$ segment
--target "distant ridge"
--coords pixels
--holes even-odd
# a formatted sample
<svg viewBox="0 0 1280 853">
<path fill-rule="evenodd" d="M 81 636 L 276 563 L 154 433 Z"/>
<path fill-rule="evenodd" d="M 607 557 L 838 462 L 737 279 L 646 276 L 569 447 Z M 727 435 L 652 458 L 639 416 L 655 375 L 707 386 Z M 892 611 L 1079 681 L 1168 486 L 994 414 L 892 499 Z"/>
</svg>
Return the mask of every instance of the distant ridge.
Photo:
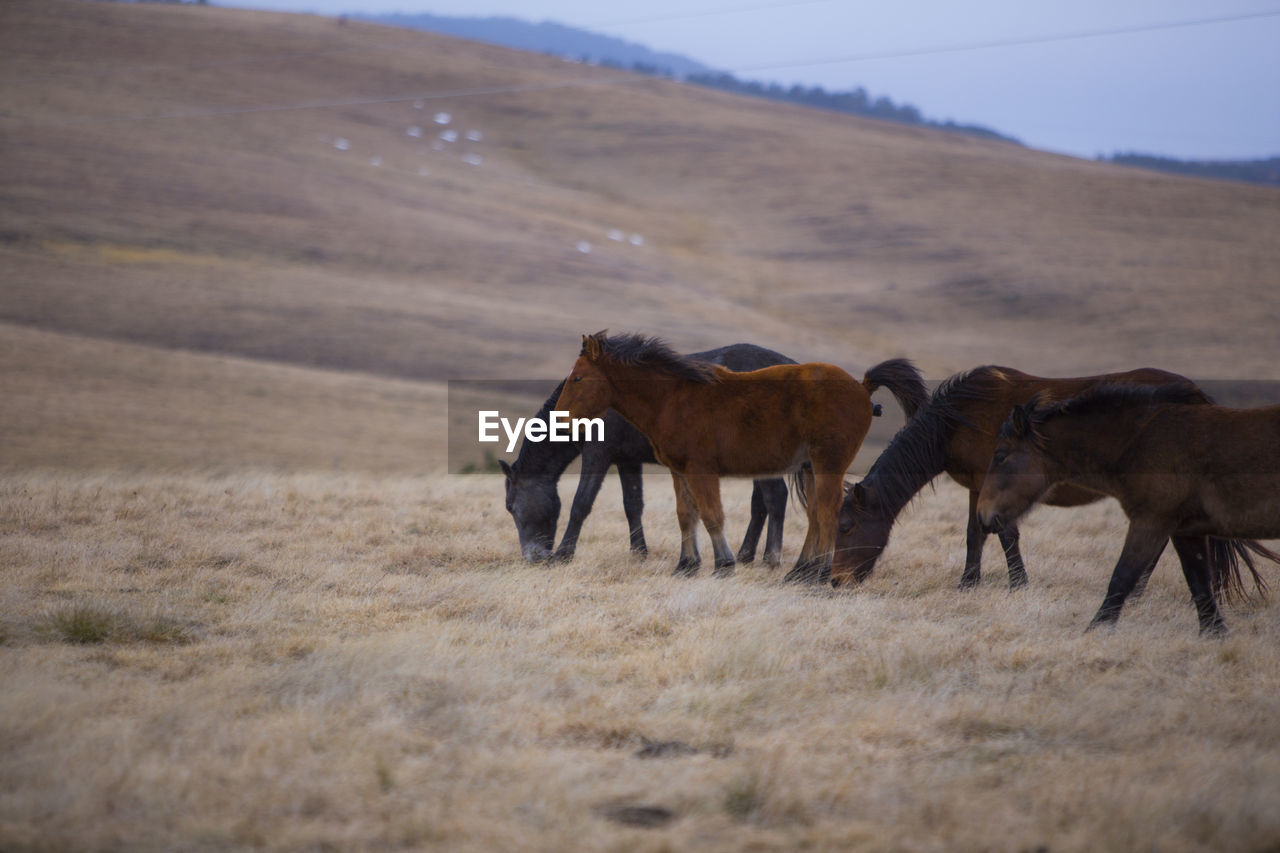
<svg viewBox="0 0 1280 853">
<path fill-rule="evenodd" d="M 508 17 L 447 17 L 428 14 L 397 14 L 367 15 L 355 14 L 348 17 L 393 26 L 437 32 L 462 38 L 535 52 L 548 53 L 571 59 L 614 65 L 660 74 L 679 77 L 710 72 L 709 67 L 682 55 L 654 51 L 640 44 L 571 27 L 549 21 L 535 23 Z"/>
<path fill-rule="evenodd" d="M 1098 160 L 1127 166 L 1190 176 L 1280 186 L 1280 157 L 1253 160 L 1231 161 L 1189 161 L 1143 153 L 1129 152 L 1113 154 L 1109 157 L 1099 155 Z"/>
<path fill-rule="evenodd" d="M 1018 140 L 982 126 L 927 119 L 914 105 L 896 103 L 887 97 L 872 97 L 862 88 L 847 92 L 827 92 L 819 87 L 783 87 L 777 84 L 742 80 L 678 54 L 657 52 L 639 44 L 548 21 L 537 24 L 509 17 L 447 17 L 428 14 L 399 14 L 357 15 L 349 17 L 390 26 L 431 31 L 476 41 L 652 74 L 678 78 L 690 83 L 740 94 L 914 125 L 921 125 L 1020 144 Z"/>
<path fill-rule="evenodd" d="M 1021 141 L 987 126 L 928 118 L 915 106 L 882 96 L 874 97 L 861 87 L 846 92 L 826 91 L 820 87 L 785 86 L 775 83 L 740 79 L 728 73 L 713 69 L 683 55 L 654 51 L 643 45 L 548 21 L 536 23 L 509 17 L 454 17 L 404 13 L 375 15 L 352 14 L 347 17 L 395 27 L 424 30 L 487 43 L 645 73 L 677 78 L 692 84 L 740 94 L 906 124 L 923 126 L 1021 145 Z M 1096 160 L 1131 167 L 1206 178 L 1276 186 L 1280 183 L 1280 158 L 1245 161 L 1184 161 L 1152 154 L 1118 153 L 1109 156 L 1099 155 Z"/>
</svg>

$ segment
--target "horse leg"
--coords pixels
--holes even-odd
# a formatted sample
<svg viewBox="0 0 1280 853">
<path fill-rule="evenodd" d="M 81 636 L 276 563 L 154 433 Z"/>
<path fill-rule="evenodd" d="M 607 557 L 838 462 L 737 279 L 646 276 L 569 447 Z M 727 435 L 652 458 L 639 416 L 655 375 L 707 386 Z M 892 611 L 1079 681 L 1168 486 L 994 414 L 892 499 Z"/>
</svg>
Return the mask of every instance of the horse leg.
<svg viewBox="0 0 1280 853">
<path fill-rule="evenodd" d="M 1116 623 L 1124 603 L 1132 591 L 1141 575 L 1161 553 L 1168 541 L 1168 535 L 1165 528 L 1133 521 L 1130 525 L 1120 557 L 1114 569 L 1104 601 L 1090 623 L 1089 630 L 1101 625 Z"/>
<path fill-rule="evenodd" d="M 1199 621 L 1201 635 L 1223 635 L 1227 633 L 1227 629 L 1218 609 L 1212 589 L 1208 561 L 1208 543 L 1206 537 L 1176 537 L 1172 540 L 1176 552 L 1180 558 L 1182 569 L 1196 608 Z"/>
<path fill-rule="evenodd" d="M 815 483 L 814 498 L 811 504 L 815 509 L 814 519 L 817 524 L 817 533 L 815 537 L 813 559 L 818 567 L 818 578 L 820 582 L 829 583 L 831 566 L 835 548 L 838 515 L 843 494 L 843 478 L 846 465 L 833 472 L 815 473 Z"/>
<path fill-rule="evenodd" d="M 786 481 L 780 477 L 763 481 L 762 488 L 765 494 L 765 503 L 768 515 L 768 520 L 764 563 L 774 569 L 781 563 L 782 542 L 788 495 Z"/>
<path fill-rule="evenodd" d="M 1015 590 L 1028 585 L 1028 579 L 1019 548 L 1019 532 L 1016 525 L 1010 525 L 998 532 L 998 537 L 1004 552 L 1008 569 L 1010 590 Z"/>
<path fill-rule="evenodd" d="M 1141 574 L 1130 595 L 1131 600 L 1141 597 L 1145 592 L 1146 587 L 1164 549 L 1162 546 L 1161 554 L 1157 554 L 1148 567 Z"/>
<path fill-rule="evenodd" d="M 610 458 L 605 453 L 584 451 L 578 485 L 571 508 L 570 515 L 560 545 L 551 557 L 551 561 L 567 561 L 573 558 L 582 525 L 591 512 L 596 498 L 611 462 Z"/>
<path fill-rule="evenodd" d="M 697 507 L 686 480 L 683 476 L 673 471 L 672 475 L 676 501 L 676 511 L 682 538 L 681 555 L 672 574 L 692 576 L 698 572 L 701 562 L 696 543 L 696 527 L 698 519 Z"/>
<path fill-rule="evenodd" d="M 738 563 L 749 564 L 753 562 L 761 533 L 768 513 L 762 483 L 768 481 L 754 480 L 751 501 L 751 512 L 749 524 L 741 546 L 737 555 Z"/>
<path fill-rule="evenodd" d="M 714 474 L 697 474 L 684 477 L 697 506 L 697 510 L 710 537 L 714 552 L 716 577 L 726 577 L 732 575 L 735 569 L 735 558 L 723 531 L 724 515 L 720 496 L 719 477 Z"/>
<path fill-rule="evenodd" d="M 812 555 L 814 551 L 814 543 L 817 533 L 817 528 L 813 520 L 813 505 L 811 502 L 807 510 L 808 520 L 808 527 L 805 538 L 795 564 L 791 570 L 784 576 L 784 582 L 816 583 L 819 579 L 813 569 Z"/>
<path fill-rule="evenodd" d="M 969 494 L 969 501 L 968 522 L 966 532 L 966 554 L 965 565 L 959 585 L 959 589 L 967 589 L 975 587 L 979 584 L 981 575 L 981 558 L 987 534 L 982 528 L 977 515 L 977 504 L 979 492 L 971 490 Z"/>
<path fill-rule="evenodd" d="M 837 518 L 843 490 L 843 468 L 837 473 L 814 473 L 807 506 L 808 528 L 805 541 L 795 566 L 783 580 L 822 583 L 830 582 L 830 571 L 835 542 Z"/>
<path fill-rule="evenodd" d="M 642 525 L 643 501 L 643 487 L 642 466 L 638 463 L 620 463 L 617 466 L 622 489 L 624 510 L 628 522 L 630 537 L 630 548 L 632 553 L 642 558 L 647 557 L 647 549 Z"/>
</svg>

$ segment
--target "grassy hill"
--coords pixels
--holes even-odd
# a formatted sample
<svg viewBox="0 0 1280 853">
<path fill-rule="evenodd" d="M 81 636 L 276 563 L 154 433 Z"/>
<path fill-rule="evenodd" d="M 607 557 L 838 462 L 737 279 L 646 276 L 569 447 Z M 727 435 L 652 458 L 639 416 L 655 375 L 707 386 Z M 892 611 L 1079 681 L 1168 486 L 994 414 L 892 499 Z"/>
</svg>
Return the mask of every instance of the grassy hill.
<svg viewBox="0 0 1280 853">
<path fill-rule="evenodd" d="M 911 355 L 934 376 L 992 360 L 1056 374 L 1148 362 L 1202 376 L 1274 377 L 1280 193 L 1158 176 L 993 143 L 771 104 L 423 33 L 315 17 L 165 5 L 17 2 L 6 4 L 0 44 L 0 122 L 6 141 L 0 232 L 4 277 L 0 321 L 51 332 L 421 380 L 558 376 L 572 359 L 580 332 L 605 327 L 662 333 L 689 349 L 753 340 L 804 359 L 831 359 L 857 372 L 886 356 Z M 607 238 L 615 230 L 644 237 L 641 247 Z"/>
</svg>

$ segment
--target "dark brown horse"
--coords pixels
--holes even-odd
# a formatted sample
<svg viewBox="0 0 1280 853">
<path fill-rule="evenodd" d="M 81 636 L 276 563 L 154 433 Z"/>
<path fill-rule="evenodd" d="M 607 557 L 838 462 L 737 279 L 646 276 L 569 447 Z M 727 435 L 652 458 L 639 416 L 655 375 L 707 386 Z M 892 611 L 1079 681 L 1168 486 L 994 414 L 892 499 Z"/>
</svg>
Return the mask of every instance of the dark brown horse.
<svg viewBox="0 0 1280 853">
<path fill-rule="evenodd" d="M 1095 376 L 1071 378 L 1043 378 L 1005 367 L 984 366 L 953 376 L 938 387 L 929 401 L 897 434 L 860 483 L 847 487 L 839 514 L 836 547 L 832 568 L 832 583 L 860 582 L 868 578 L 888 541 L 896 517 L 922 488 L 944 472 L 970 491 L 965 562 L 960 588 L 976 587 L 980 579 L 981 554 L 987 534 L 978 525 L 975 505 L 1002 425 L 1012 407 L 1020 405 L 1039 392 L 1046 399 L 1066 399 L 1100 383 L 1150 385 L 1190 381 L 1174 373 L 1148 368 Z M 1010 588 L 1017 588 L 1028 583 L 1016 525 L 1009 524 L 998 535 L 1007 560 Z M 1054 506 L 1079 506 L 1101 499 L 1099 493 L 1065 484 L 1047 491 L 1040 500 Z"/>
<path fill-rule="evenodd" d="M 819 363 L 776 366 L 740 373 L 678 355 L 659 339 L 633 335 L 607 336 L 602 332 L 586 337 L 555 408 L 576 417 L 594 417 L 611 407 L 647 436 L 660 463 L 671 469 L 683 544 L 676 573 L 693 574 L 700 565 L 694 549 L 697 519 L 701 517 L 713 544 L 717 574 L 731 574 L 735 561 L 724 534 L 719 479 L 722 475 L 759 477 L 796 471 L 806 459 L 811 463 L 813 484 L 807 491 L 808 531 L 795 568 L 787 576 L 790 580 L 822 578 L 829 570 L 843 477 L 867 433 L 873 414 L 870 392 L 884 384 L 910 412 L 924 398 L 923 382 L 909 363 L 899 359 L 873 367 L 861 383 L 837 366 Z"/>
<path fill-rule="evenodd" d="M 978 516 L 983 528 L 998 531 L 1013 523 L 1053 487 L 1067 483 L 1117 498 L 1131 524 L 1102 605 L 1088 627 L 1116 622 L 1125 600 L 1171 539 L 1198 613 L 1201 634 L 1226 631 L 1212 590 L 1210 564 L 1214 552 L 1230 545 L 1227 539 L 1280 537 L 1280 405 L 1244 410 L 1202 404 L 1203 393 L 1193 385 L 1180 383 L 1158 387 L 1098 386 L 1066 401 L 1054 402 L 1038 396 L 1013 410 L 1001 433 L 978 500 Z M 1252 541 L 1245 547 L 1273 561 L 1280 556 Z M 1265 595 L 1266 586 L 1246 554 L 1246 561 L 1259 592 Z"/>
</svg>

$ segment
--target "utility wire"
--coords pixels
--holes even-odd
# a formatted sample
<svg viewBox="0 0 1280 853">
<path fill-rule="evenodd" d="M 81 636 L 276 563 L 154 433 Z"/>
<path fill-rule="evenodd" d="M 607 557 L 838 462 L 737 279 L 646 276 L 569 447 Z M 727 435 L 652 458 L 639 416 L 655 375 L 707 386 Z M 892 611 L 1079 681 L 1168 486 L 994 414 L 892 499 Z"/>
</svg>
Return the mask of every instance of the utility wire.
<svg viewBox="0 0 1280 853">
<path fill-rule="evenodd" d="M 287 104 L 230 107 L 200 108 L 126 116 L 85 117 L 71 123 L 107 123 L 131 121 L 228 116 L 379 104 L 421 100 L 426 101 L 490 95 L 513 94 L 590 86 L 605 86 L 639 82 L 653 79 L 644 75 L 627 74 L 599 79 L 579 79 L 556 83 L 498 86 L 435 92 L 329 99 Z M 948 45 L 914 49 L 850 55 L 830 58 L 765 64 L 735 68 L 735 73 L 919 56 L 1119 35 L 1276 17 L 1280 17 L 1280 9 L 1250 13 L 1219 16 L 1180 21 Z M 828 0 L 790 0 L 790 2 L 738 8 L 744 10 L 800 5 Z M 727 14 L 736 10 L 722 9 L 714 12 L 681 14 L 672 18 L 692 17 L 698 14 Z M 227 65 L 264 61 L 266 57 L 218 62 Z M 357 47 L 337 51 L 362 50 Z"/>
<path fill-rule="evenodd" d="M 995 48 L 1027 45 L 1149 32 L 1275 17 L 1280 17 L 1280 9 L 1267 11 L 1212 17 L 1181 21 L 1032 36 L 892 51 L 858 54 L 814 60 L 794 61 L 739 67 L 733 69 L 736 73 L 822 65 L 849 63 L 883 59 L 912 57 Z"/>
</svg>

